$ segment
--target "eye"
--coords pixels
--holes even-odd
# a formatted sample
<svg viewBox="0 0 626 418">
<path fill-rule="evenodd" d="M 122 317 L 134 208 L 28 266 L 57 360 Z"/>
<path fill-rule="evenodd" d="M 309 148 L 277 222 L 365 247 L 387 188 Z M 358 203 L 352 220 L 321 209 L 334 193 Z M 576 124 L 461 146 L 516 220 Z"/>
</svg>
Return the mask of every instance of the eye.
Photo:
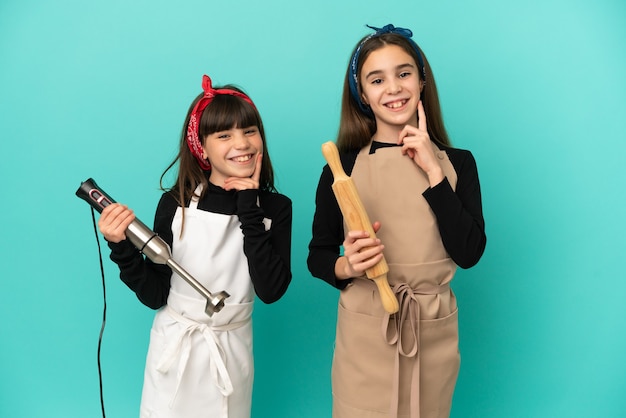
<svg viewBox="0 0 626 418">
<path fill-rule="evenodd" d="M 220 133 L 216 135 L 217 139 L 224 140 L 229 139 L 231 134 L 223 132 L 225 133 Z"/>
<path fill-rule="evenodd" d="M 257 133 L 258 132 L 258 128 L 254 127 L 250 127 L 250 128 L 245 129 L 245 131 L 244 131 L 246 135 L 253 135 Z"/>
<path fill-rule="evenodd" d="M 406 71 L 401 73 L 400 73 L 399 77 L 402 78 L 406 78 L 410 76 L 411 74 L 411 72 Z"/>
<path fill-rule="evenodd" d="M 380 84 L 384 81 L 381 79 L 374 79 L 369 82 L 372 84 Z"/>
</svg>

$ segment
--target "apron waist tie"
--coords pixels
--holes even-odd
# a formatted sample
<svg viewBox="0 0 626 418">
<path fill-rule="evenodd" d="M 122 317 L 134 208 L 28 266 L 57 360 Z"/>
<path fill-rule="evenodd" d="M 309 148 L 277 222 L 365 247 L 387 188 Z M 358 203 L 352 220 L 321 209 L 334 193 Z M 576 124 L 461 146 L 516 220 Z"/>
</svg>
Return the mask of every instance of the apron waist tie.
<svg viewBox="0 0 626 418">
<path fill-rule="evenodd" d="M 157 365 L 157 372 L 167 373 L 176 358 L 179 357 L 176 388 L 169 406 L 172 406 L 176 398 L 191 351 L 191 335 L 196 332 L 200 332 L 209 348 L 210 354 L 210 373 L 216 385 L 224 397 L 223 416 L 227 416 L 227 398 L 233 391 L 232 382 L 225 364 L 225 354 L 215 332 L 225 332 L 239 328 L 250 322 L 250 318 L 243 321 L 215 326 L 195 321 L 180 314 L 167 304 L 164 310 L 178 322 L 187 325 L 175 340 L 165 349 Z"/>
<path fill-rule="evenodd" d="M 420 341 L 419 337 L 420 307 L 417 295 L 435 295 L 444 293 L 450 290 L 449 283 L 439 286 L 413 289 L 406 283 L 395 284 L 392 290 L 399 302 L 399 312 L 392 314 L 386 313 L 383 318 L 382 327 L 383 338 L 388 344 L 397 346 L 391 397 L 390 417 L 395 418 L 398 414 L 400 371 L 400 356 L 407 357 L 416 357 L 412 369 L 410 396 L 410 418 L 420 418 L 419 408 L 420 402 L 419 396 L 420 390 Z M 408 336 L 402 332 L 404 324 L 408 321 L 410 325 Z M 395 323 L 390 325 L 391 314 L 395 317 Z M 402 339 L 409 338 L 408 343 Z"/>
</svg>

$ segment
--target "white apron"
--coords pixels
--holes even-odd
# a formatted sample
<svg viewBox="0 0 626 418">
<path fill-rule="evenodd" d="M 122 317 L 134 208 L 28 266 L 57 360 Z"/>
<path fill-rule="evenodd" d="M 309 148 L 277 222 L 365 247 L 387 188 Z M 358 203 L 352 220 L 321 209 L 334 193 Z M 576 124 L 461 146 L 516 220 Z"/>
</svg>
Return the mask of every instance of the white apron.
<svg viewBox="0 0 626 418">
<path fill-rule="evenodd" d="M 243 235 L 238 217 L 198 210 L 196 197 L 185 211 L 184 235 L 180 236 L 183 208 L 177 209 L 172 225 L 174 239 L 172 249 L 173 259 L 211 292 L 226 291 L 230 294 L 223 309 L 209 317 L 205 312 L 206 300 L 175 272 L 171 278 L 171 288 L 166 306 L 157 312 L 152 328 L 146 365 L 140 413 L 141 418 L 250 418 L 254 369 L 252 350 L 252 329 L 251 316 L 253 308 L 254 292 L 243 247 Z"/>
</svg>

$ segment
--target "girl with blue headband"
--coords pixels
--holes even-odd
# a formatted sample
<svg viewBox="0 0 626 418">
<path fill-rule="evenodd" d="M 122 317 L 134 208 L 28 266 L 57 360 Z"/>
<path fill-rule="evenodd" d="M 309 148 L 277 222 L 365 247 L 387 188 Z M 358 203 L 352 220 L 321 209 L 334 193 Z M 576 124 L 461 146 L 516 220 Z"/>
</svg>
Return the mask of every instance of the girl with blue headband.
<svg viewBox="0 0 626 418">
<path fill-rule="evenodd" d="M 362 39 L 354 50 L 345 76 L 340 124 L 337 143 L 344 169 L 352 178 L 378 236 L 370 237 L 366 231 L 344 230 L 345 224 L 331 187 L 334 178 L 328 166 L 323 169 L 317 190 L 312 239 L 309 246 L 308 266 L 312 274 L 341 290 L 337 321 L 337 332 L 332 371 L 333 418 L 448 417 L 459 368 L 457 302 L 450 285 L 457 267 L 470 268 L 482 257 L 486 243 L 480 188 L 475 160 L 470 152 L 452 147 L 444 126 L 434 77 L 426 56 L 414 41 L 410 30 L 387 25 Z M 383 307 L 375 283 L 366 277 L 365 271 L 379 262 L 384 255 L 389 267 L 388 280 L 401 308 L 396 314 L 388 314 Z"/>
</svg>

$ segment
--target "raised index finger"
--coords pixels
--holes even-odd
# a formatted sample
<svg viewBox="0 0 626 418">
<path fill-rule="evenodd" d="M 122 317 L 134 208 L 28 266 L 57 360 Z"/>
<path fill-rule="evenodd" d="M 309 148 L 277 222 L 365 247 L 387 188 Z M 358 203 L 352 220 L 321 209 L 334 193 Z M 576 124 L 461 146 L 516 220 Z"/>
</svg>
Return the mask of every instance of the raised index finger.
<svg viewBox="0 0 626 418">
<path fill-rule="evenodd" d="M 422 101 L 420 100 L 418 103 L 418 110 L 417 108 L 418 114 L 418 128 L 420 131 L 427 132 L 427 126 L 426 117 Z"/>
</svg>

